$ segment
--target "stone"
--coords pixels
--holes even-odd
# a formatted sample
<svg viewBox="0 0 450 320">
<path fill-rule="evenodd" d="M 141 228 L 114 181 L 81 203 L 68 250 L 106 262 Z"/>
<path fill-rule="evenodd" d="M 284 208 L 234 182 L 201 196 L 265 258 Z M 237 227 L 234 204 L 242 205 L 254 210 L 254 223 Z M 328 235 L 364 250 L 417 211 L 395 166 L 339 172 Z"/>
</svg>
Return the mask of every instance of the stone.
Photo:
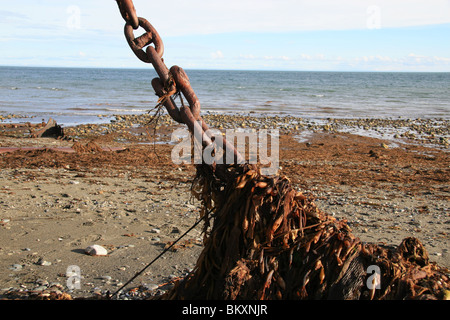
<svg viewBox="0 0 450 320">
<path fill-rule="evenodd" d="M 43 259 L 44 258 L 40 258 L 37 263 L 38 265 L 45 266 L 50 266 L 52 263 Z"/>
<path fill-rule="evenodd" d="M 15 271 L 19 271 L 23 269 L 23 266 L 20 264 L 15 264 L 11 265 L 9 269 Z"/>
<path fill-rule="evenodd" d="M 158 289 L 159 287 L 158 285 L 154 284 L 144 284 L 143 287 L 147 290 L 153 291 Z"/>
<path fill-rule="evenodd" d="M 43 279 L 38 279 L 34 282 L 38 285 L 44 286 L 48 286 L 49 284 L 49 282 L 47 280 Z"/>
<path fill-rule="evenodd" d="M 180 229 L 176 227 L 173 227 L 172 232 L 172 233 L 176 233 L 176 234 L 180 233 Z"/>
<path fill-rule="evenodd" d="M 103 276 L 101 276 L 100 279 L 104 281 L 107 281 L 108 282 L 112 280 L 112 277 L 107 275 Z"/>
<path fill-rule="evenodd" d="M 42 286 L 39 286 L 33 289 L 36 291 L 43 291 L 47 289 L 47 286 L 46 286 L 40 285 Z"/>
<path fill-rule="evenodd" d="M 105 256 L 108 254 L 107 249 L 99 245 L 90 245 L 92 246 L 88 246 L 85 250 L 85 253 L 92 256 Z"/>
</svg>

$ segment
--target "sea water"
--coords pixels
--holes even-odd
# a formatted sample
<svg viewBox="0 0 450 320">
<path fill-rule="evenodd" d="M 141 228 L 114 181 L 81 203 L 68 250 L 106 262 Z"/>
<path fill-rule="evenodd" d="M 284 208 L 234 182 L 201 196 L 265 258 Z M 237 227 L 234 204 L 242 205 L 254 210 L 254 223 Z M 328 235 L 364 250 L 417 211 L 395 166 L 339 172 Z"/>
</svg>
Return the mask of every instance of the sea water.
<svg viewBox="0 0 450 320">
<path fill-rule="evenodd" d="M 450 119 L 450 73 L 346 72 L 249 71 L 231 70 L 186 70 L 194 90 L 200 100 L 202 111 L 237 114 L 248 113 L 255 115 L 286 115 L 314 119 L 339 118 L 435 118 Z M 151 67 L 144 69 L 49 68 L 36 67 L 0 67 L 0 115 L 14 114 L 23 116 L 25 121 L 35 122 L 46 121 L 50 116 L 65 126 L 83 123 L 96 123 L 109 121 L 114 115 L 147 113 L 155 107 L 158 98 L 151 87 L 151 80 L 157 75 Z"/>
</svg>

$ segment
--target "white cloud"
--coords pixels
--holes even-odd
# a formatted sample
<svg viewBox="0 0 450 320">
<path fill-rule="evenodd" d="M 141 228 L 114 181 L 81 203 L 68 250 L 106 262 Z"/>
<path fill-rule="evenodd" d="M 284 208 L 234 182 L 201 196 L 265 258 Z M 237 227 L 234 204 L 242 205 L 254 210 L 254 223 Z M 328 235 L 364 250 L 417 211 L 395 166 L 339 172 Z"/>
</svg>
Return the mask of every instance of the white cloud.
<svg viewBox="0 0 450 320">
<path fill-rule="evenodd" d="M 263 59 L 266 60 L 283 61 L 288 61 L 292 60 L 292 58 L 288 56 L 282 55 L 284 56 L 272 56 L 267 55 L 263 56 Z M 257 59 L 259 58 L 253 55 L 248 55 L 252 57 L 252 59 Z"/>
<path fill-rule="evenodd" d="M 413 53 L 411 53 L 404 60 L 406 63 L 415 62 L 420 64 L 429 65 L 450 65 L 450 58 L 445 57 L 431 56 L 418 55 Z"/>
<path fill-rule="evenodd" d="M 303 0 L 233 0 L 226 1 L 218 0 L 193 0 L 189 1 L 171 0 L 171 8 L 177 8 L 170 11 L 170 20 L 165 13 L 169 10 L 166 2 L 150 2 L 146 0 L 134 0 L 135 6 L 139 14 L 150 19 L 169 36 L 191 34 L 207 34 L 233 32 L 276 32 L 314 30 L 339 30 L 377 28 L 390 28 L 450 23 L 450 2 L 446 0 L 406 0 L 344 0 L 340 1 L 330 0 L 307 1 Z"/>
<path fill-rule="evenodd" d="M 251 54 L 240 54 L 240 56 L 239 56 L 241 59 L 252 60 L 256 58 L 255 55 Z"/>
<path fill-rule="evenodd" d="M 312 58 L 312 56 L 307 54 L 302 53 L 300 56 L 301 59 L 306 60 L 311 60 Z"/>
<path fill-rule="evenodd" d="M 292 70 L 322 70 L 327 71 L 329 70 L 346 71 L 350 70 L 361 71 L 450 71 L 450 57 L 428 56 L 412 53 L 402 56 L 397 57 L 382 55 L 364 55 L 353 57 L 346 57 L 321 54 L 311 54 L 303 53 L 295 57 L 279 56 L 253 56 L 253 60 L 246 60 L 264 68 L 270 69 L 274 68 Z M 254 64 L 244 64 L 246 68 Z"/>
<path fill-rule="evenodd" d="M 228 62 L 233 68 L 240 69 L 255 68 L 289 70 L 318 70 L 331 71 L 329 70 L 344 71 L 352 70 L 359 71 L 450 71 L 450 58 L 439 56 L 429 56 L 412 53 L 397 57 L 384 55 L 374 55 L 346 56 L 326 54 L 314 54 L 302 53 L 295 56 L 259 55 L 248 55 L 241 54 L 229 59 Z M 210 62 L 215 65 L 213 60 Z"/>
<path fill-rule="evenodd" d="M 445 71 L 449 72 L 450 62 L 450 58 L 444 57 L 419 55 L 414 53 L 411 53 L 407 55 L 399 57 L 393 57 L 376 55 L 372 56 L 362 56 L 349 59 L 340 60 L 340 64 L 349 66 L 355 69 L 371 71 Z"/>
<path fill-rule="evenodd" d="M 222 51 L 218 50 L 216 51 L 212 53 L 211 52 L 211 57 L 214 59 L 223 59 L 224 57 L 224 55 Z"/>
<path fill-rule="evenodd" d="M 370 29 L 378 29 L 450 23 L 450 0 L 344 0 L 340 1 L 330 0 L 307 1 L 303 0 L 189 0 L 172 0 L 169 4 L 163 1 L 133 0 L 138 15 L 149 20 L 158 31 L 165 42 L 166 47 L 165 60 L 169 67 L 172 63 L 199 68 L 219 65 L 223 68 L 258 68 L 264 65 L 274 69 L 330 69 L 348 68 L 351 64 L 357 69 L 385 68 L 391 70 L 422 68 L 428 66 L 430 70 L 450 70 L 450 56 L 444 39 L 438 41 L 432 37 L 426 44 L 416 41 L 413 33 L 393 44 L 393 40 L 381 43 L 378 47 L 361 47 L 357 41 L 350 42 L 348 33 L 344 33 L 342 48 L 327 37 L 310 39 L 307 33 L 296 33 L 297 31 L 320 30 L 367 30 L 367 36 L 384 34 Z M 0 52 L 0 62 L 14 64 L 31 59 L 27 53 L 31 43 L 37 56 L 29 63 L 43 64 L 60 60 L 65 62 L 112 65 L 103 61 L 105 54 L 119 65 L 134 67 L 143 66 L 129 49 L 123 34 L 123 21 L 115 1 L 109 0 L 70 0 L 48 1 L 22 0 L 18 2 L 5 1 L 0 12 L 0 41 L 2 45 Z M 142 33 L 141 29 L 135 32 L 136 37 Z M 252 32 L 260 33 L 256 38 Z M 182 39 L 170 36 L 184 36 Z M 331 44 L 327 50 L 327 41 Z M 288 43 L 286 37 L 293 42 Z M 198 36 L 207 34 L 213 36 Z"/>
<path fill-rule="evenodd" d="M 446 64 L 450 64 L 450 58 L 444 57 L 439 57 L 433 56 L 432 59 L 433 57 L 434 61 L 438 62 L 442 62 Z"/>
</svg>

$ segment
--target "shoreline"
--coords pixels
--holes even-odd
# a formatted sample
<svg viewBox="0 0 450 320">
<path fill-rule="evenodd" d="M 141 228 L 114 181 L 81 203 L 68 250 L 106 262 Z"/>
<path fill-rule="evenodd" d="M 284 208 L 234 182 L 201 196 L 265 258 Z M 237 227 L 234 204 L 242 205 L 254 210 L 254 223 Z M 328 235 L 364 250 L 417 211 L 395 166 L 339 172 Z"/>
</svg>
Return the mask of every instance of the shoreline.
<svg viewBox="0 0 450 320">
<path fill-rule="evenodd" d="M 280 116 L 267 114 L 260 114 L 255 112 L 231 114 L 205 111 L 201 115 L 211 129 L 222 131 L 229 129 L 257 130 L 262 129 L 278 129 L 281 134 L 297 134 L 300 141 L 306 136 L 319 132 L 342 133 L 347 133 L 391 141 L 391 146 L 406 144 L 416 144 L 431 147 L 437 147 L 448 151 L 450 146 L 450 119 L 436 118 L 399 118 L 395 119 L 391 117 L 369 118 L 335 118 L 331 117 L 309 118 L 284 115 Z M 137 129 L 145 127 L 155 129 L 155 125 L 149 126 L 148 124 L 153 118 L 153 114 L 135 114 L 97 115 L 99 122 L 84 123 L 72 125 L 59 124 L 65 128 L 66 135 L 83 139 L 103 134 L 132 132 L 143 137 L 134 139 L 128 135 L 123 140 L 129 140 L 133 142 L 149 142 L 145 137 L 147 132 Z M 21 115 L 10 114 L 6 116 L 0 116 L 0 130 L 4 131 L 9 126 L 20 124 L 30 128 L 44 124 L 49 119 L 43 119 L 39 122 L 30 122 Z M 156 129 L 162 126 L 173 128 L 183 128 L 184 126 L 176 123 L 164 112 L 155 122 Z M 17 119 L 21 119 L 21 122 L 13 122 Z"/>
<path fill-rule="evenodd" d="M 196 169 L 193 165 L 174 165 L 170 157 L 170 136 L 174 129 L 182 127 L 163 116 L 156 131 L 145 126 L 150 116 L 122 116 L 107 124 L 89 124 L 73 127 L 63 127 L 68 140 L 29 137 L 30 127 L 0 124 L 0 147 L 33 147 L 37 149 L 0 153 L 0 190 L 2 197 L 0 204 L 0 297 L 24 297 L 56 290 L 69 293 L 74 297 L 97 297 L 109 291 L 113 292 L 162 251 L 165 246 L 185 232 L 198 219 L 199 203 L 191 199 L 189 188 Z M 423 243 L 432 261 L 450 269 L 450 210 L 449 206 L 450 156 L 448 149 L 449 121 L 406 119 L 395 120 L 377 119 L 329 120 L 318 123 L 292 117 L 257 118 L 252 116 L 211 114 L 205 113 L 204 120 L 213 127 L 231 128 L 235 125 L 243 129 L 276 128 L 280 130 L 280 160 L 281 174 L 286 175 L 299 190 L 314 197 L 320 209 L 340 219 L 346 219 L 353 231 L 362 241 L 397 246 L 404 237 L 415 236 Z M 120 299 L 138 299 L 162 293 L 178 278 L 184 276 L 193 268 L 202 248 L 202 235 L 200 226 L 189 234 L 175 251 L 168 253 L 120 295 Z M 85 145 L 93 141 L 104 149 L 122 147 L 119 151 L 58 152 L 50 148 L 72 148 L 75 141 Z M 66 269 L 74 265 L 79 266 L 82 272 L 81 289 L 68 291 Z M 84 254 L 84 248 L 95 243 L 108 249 L 108 257 L 94 257 Z"/>
</svg>

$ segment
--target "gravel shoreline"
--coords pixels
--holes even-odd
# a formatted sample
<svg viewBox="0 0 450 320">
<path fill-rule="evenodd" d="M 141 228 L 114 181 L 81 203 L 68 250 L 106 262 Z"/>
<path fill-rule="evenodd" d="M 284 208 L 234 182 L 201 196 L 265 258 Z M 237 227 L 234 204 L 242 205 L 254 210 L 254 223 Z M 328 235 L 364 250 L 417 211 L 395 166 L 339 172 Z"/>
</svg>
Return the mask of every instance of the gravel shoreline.
<svg viewBox="0 0 450 320">
<path fill-rule="evenodd" d="M 338 118 L 312 119 L 289 116 L 276 116 L 248 114 L 226 114 L 207 112 L 202 116 L 211 129 L 223 130 L 230 129 L 278 129 L 281 134 L 298 134 L 303 135 L 318 132 L 344 132 L 388 140 L 397 143 L 413 143 L 428 146 L 438 147 L 448 151 L 450 142 L 450 120 L 446 119 L 382 118 L 377 119 L 369 118 Z M 162 127 L 185 127 L 175 123 L 166 113 L 156 118 L 151 114 L 129 115 L 117 115 L 111 116 L 98 114 L 98 118 L 111 119 L 99 124 L 83 124 L 65 128 L 65 134 L 76 139 L 94 137 L 100 135 L 115 133 L 124 137 L 116 139 L 119 141 L 147 141 L 147 134 Z M 22 115 L 11 114 L 6 116 L 0 116 L 0 130 L 6 131 L 7 127 L 17 125 L 2 121 L 12 121 L 16 118 L 24 119 Z M 29 128 L 36 125 L 28 122 Z M 142 127 L 150 132 L 142 131 Z M 21 122 L 26 126 L 27 122 Z"/>
</svg>

